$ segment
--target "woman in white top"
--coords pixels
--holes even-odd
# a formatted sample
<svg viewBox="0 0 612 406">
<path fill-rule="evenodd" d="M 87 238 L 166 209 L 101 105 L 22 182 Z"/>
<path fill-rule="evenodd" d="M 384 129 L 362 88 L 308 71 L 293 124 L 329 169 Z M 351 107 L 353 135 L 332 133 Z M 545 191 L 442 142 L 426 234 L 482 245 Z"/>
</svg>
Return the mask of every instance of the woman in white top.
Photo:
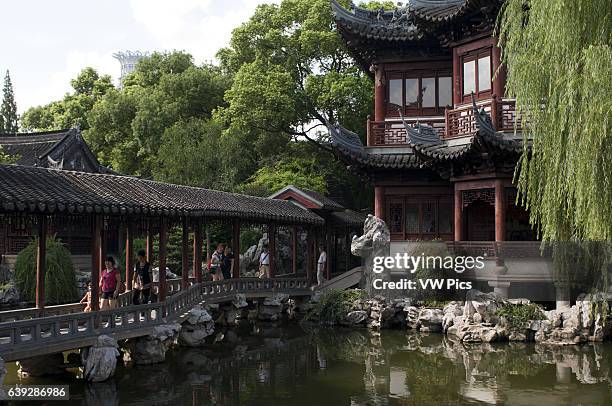
<svg viewBox="0 0 612 406">
<path fill-rule="evenodd" d="M 317 262 L 317 285 L 320 286 L 324 281 L 324 271 L 326 270 L 327 254 L 324 246 L 320 246 L 319 249 L 320 255 Z"/>
<path fill-rule="evenodd" d="M 259 266 L 260 278 L 270 278 L 270 255 L 267 244 L 266 246 L 264 244 L 262 253 L 260 255 L 259 262 Z"/>
</svg>

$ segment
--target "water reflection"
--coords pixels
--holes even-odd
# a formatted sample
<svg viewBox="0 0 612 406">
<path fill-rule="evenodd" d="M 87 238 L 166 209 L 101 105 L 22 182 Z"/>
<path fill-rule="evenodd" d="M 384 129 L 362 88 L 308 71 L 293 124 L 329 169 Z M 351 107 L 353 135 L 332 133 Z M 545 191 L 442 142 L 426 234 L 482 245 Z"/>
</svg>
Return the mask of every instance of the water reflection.
<svg viewBox="0 0 612 406">
<path fill-rule="evenodd" d="M 49 379 L 31 378 L 19 381 L 25 384 L 71 384 L 72 404 L 93 405 L 148 405 L 152 404 L 193 405 L 217 404 L 230 405 L 373 405 L 449 405 L 466 404 L 543 405 L 611 404 L 610 364 L 612 360 L 612 347 L 609 343 L 557 348 L 531 344 L 481 344 L 468 346 L 440 335 L 419 335 L 396 331 L 385 331 L 381 334 L 374 334 L 364 330 L 318 329 L 304 331 L 267 326 L 237 334 L 230 344 L 219 344 L 207 349 L 179 349 L 168 355 L 168 363 L 142 367 L 128 366 L 119 368 L 115 379 L 101 384 L 85 384 L 69 375 Z M 17 381 L 15 368 L 11 366 L 4 382 L 9 384 Z"/>
</svg>

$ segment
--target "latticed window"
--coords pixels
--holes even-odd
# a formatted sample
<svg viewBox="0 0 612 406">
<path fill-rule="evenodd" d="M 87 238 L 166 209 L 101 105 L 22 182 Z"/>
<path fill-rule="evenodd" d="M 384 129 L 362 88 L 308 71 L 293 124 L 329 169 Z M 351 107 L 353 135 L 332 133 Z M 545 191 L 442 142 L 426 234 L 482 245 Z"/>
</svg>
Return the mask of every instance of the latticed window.
<svg viewBox="0 0 612 406">
<path fill-rule="evenodd" d="M 403 223 L 403 204 L 400 202 L 396 203 L 392 203 L 389 205 L 390 229 L 390 233 L 403 233 L 402 227 Z"/>
<path fill-rule="evenodd" d="M 406 234 L 419 234 L 419 210 L 418 203 L 414 202 L 406 204 Z"/>
<path fill-rule="evenodd" d="M 437 232 L 436 223 L 437 223 L 436 208 L 436 202 L 423 202 L 422 206 L 423 208 L 423 223 L 422 232 L 430 234 Z"/>
</svg>

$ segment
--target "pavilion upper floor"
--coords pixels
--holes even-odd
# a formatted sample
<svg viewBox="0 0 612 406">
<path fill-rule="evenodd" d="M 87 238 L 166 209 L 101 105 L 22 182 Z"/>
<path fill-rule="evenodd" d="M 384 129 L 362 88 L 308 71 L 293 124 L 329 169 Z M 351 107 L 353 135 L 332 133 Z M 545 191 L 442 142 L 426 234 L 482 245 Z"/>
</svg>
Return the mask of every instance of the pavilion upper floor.
<svg viewBox="0 0 612 406">
<path fill-rule="evenodd" d="M 514 100 L 504 98 L 505 74 L 493 29 L 502 1 L 456 0 L 425 1 L 421 0 L 412 1 L 391 11 L 367 9 L 352 5 L 350 11 L 332 0 L 332 8 L 338 29 L 360 67 L 374 79 L 374 117 L 367 118 L 367 147 L 406 145 L 410 143 L 402 120 L 411 125 L 417 124 L 431 126 L 441 139 L 453 139 L 473 136 L 478 130 L 474 114 L 473 101 L 490 116 L 493 129 L 502 132 L 520 131 Z"/>
</svg>

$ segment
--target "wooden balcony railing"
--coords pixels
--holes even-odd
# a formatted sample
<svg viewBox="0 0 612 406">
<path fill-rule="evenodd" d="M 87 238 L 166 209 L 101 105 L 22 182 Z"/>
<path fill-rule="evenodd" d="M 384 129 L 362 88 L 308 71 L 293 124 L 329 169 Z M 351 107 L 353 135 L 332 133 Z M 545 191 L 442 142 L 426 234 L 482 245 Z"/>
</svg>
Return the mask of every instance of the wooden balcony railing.
<svg viewBox="0 0 612 406">
<path fill-rule="evenodd" d="M 405 120 L 412 125 L 417 123 L 429 125 L 435 128 L 441 138 L 446 139 L 458 138 L 474 134 L 477 130 L 476 121 L 472 104 L 465 104 L 453 109 L 447 109 L 444 116 L 438 117 L 410 117 Z M 396 146 L 408 144 L 407 135 L 403 124 L 401 120 L 383 121 L 373 121 L 368 118 L 367 125 L 367 138 L 368 146 Z M 493 124 L 497 131 L 510 132 L 515 130 L 516 120 L 515 100 L 494 98 L 477 104 L 479 109 L 484 109 L 491 117 Z M 521 131 L 521 126 L 517 124 L 517 129 Z"/>
</svg>

